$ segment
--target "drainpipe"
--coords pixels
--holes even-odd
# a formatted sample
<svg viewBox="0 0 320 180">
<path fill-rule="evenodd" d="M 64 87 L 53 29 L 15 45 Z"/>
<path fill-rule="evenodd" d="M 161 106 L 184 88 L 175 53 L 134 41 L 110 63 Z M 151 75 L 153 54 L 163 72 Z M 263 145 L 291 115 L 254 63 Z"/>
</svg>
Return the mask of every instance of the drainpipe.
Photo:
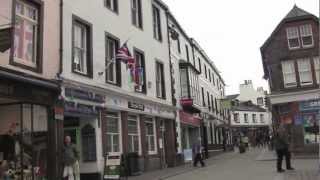
<svg viewBox="0 0 320 180">
<path fill-rule="evenodd" d="M 60 0 L 60 6 L 59 4 L 60 8 L 59 7 L 60 14 L 60 33 L 59 31 L 60 37 L 59 58 L 59 71 L 57 75 L 58 75 L 59 78 L 61 74 L 63 69 L 63 0 Z"/>
</svg>

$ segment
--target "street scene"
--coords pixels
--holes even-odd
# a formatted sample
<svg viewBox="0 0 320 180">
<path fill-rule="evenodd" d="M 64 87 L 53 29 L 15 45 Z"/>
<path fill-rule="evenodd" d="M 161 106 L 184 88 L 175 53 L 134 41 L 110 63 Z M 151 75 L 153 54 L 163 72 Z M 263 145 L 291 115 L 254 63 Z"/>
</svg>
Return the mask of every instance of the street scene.
<svg viewBox="0 0 320 180">
<path fill-rule="evenodd" d="M 0 0 L 0 180 L 299 180 L 320 180 L 319 124 L 320 120 L 320 71 L 319 0 L 271 0 L 246 2 L 240 1 L 125 0 Z"/>
</svg>

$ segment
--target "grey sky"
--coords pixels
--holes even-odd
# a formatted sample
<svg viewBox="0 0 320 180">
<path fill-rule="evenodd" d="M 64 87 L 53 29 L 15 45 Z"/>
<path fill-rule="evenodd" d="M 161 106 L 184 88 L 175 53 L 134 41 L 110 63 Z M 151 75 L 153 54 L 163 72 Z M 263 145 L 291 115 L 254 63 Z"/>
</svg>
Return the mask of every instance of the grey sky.
<svg viewBox="0 0 320 180">
<path fill-rule="evenodd" d="M 293 7 L 295 3 L 299 7 L 315 15 L 319 16 L 319 0 L 241 0 L 163 0 L 169 7 L 171 11 L 177 19 L 189 36 L 194 37 L 200 44 L 217 66 L 222 75 L 227 85 L 226 92 L 228 94 L 238 93 L 239 84 L 246 79 L 251 79 L 255 87 L 262 86 L 266 89 L 268 89 L 267 81 L 262 79 L 263 73 L 260 51 L 260 47 L 269 36 L 277 25 Z"/>
</svg>

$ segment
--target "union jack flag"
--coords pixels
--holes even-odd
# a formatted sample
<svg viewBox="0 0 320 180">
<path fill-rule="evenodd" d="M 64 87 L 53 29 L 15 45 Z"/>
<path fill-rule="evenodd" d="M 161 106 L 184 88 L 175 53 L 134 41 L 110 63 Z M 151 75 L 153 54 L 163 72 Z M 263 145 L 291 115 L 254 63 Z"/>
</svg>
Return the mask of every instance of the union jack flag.
<svg viewBox="0 0 320 180">
<path fill-rule="evenodd" d="M 134 67 L 135 61 L 134 57 L 132 57 L 130 52 L 128 48 L 126 43 L 124 43 L 118 50 L 116 56 L 116 60 L 119 60 L 125 63 L 126 65 L 127 63 L 127 68 L 129 69 L 130 67 L 130 69 Z"/>
</svg>

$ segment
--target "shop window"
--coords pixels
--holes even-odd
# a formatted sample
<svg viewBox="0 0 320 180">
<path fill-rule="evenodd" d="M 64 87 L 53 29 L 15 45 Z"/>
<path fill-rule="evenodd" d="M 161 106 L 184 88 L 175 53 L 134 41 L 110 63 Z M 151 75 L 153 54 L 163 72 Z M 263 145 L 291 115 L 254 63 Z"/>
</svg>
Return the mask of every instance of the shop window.
<svg viewBox="0 0 320 180">
<path fill-rule="evenodd" d="M 96 161 L 96 143 L 95 128 L 88 124 L 89 125 L 84 126 L 81 131 L 82 143 L 82 155 L 83 161 Z"/>
<path fill-rule="evenodd" d="M 139 152 L 139 140 L 138 117 L 134 115 L 129 115 L 128 118 L 128 144 L 129 152 Z"/>
<path fill-rule="evenodd" d="M 107 120 L 106 121 L 106 143 L 106 148 L 107 152 L 111 152 L 112 153 L 116 152 L 120 152 L 120 118 L 118 113 L 108 112 L 106 116 Z"/>
<path fill-rule="evenodd" d="M 149 154 L 156 154 L 156 149 L 155 132 L 155 123 L 154 119 L 150 118 L 148 118 L 145 120 L 146 136 L 146 143 L 147 149 Z"/>
</svg>

